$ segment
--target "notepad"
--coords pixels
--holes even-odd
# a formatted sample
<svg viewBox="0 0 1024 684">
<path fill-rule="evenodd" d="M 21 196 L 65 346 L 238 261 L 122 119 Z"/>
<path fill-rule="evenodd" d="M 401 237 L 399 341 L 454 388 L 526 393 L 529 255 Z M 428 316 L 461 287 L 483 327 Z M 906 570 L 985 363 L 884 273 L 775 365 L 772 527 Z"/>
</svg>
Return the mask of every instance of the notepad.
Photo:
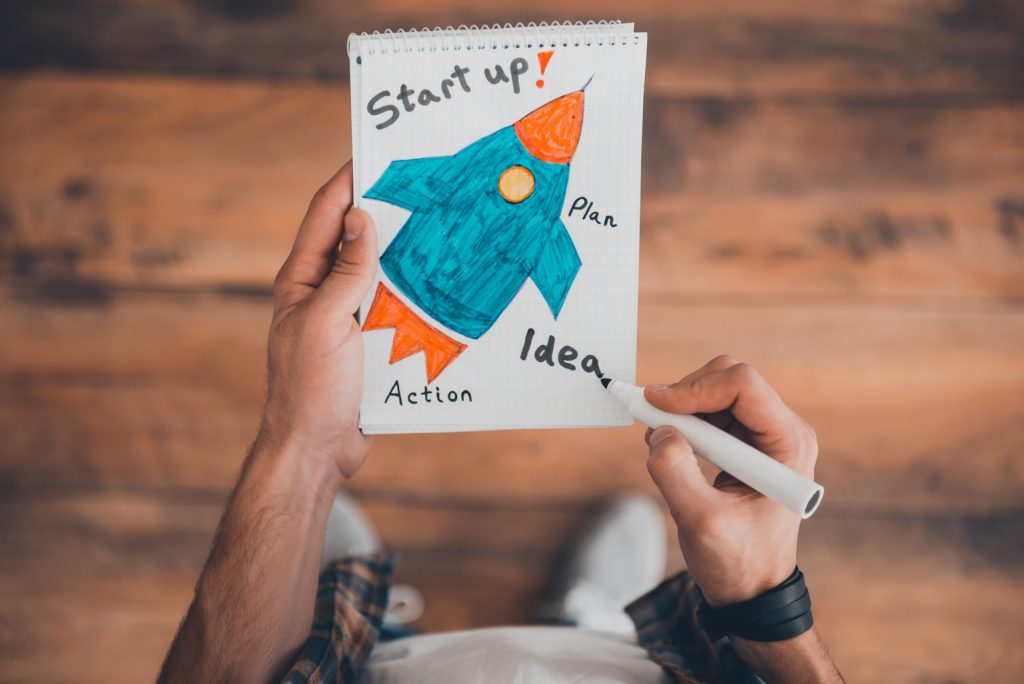
<svg viewBox="0 0 1024 684">
<path fill-rule="evenodd" d="M 646 37 L 630 24 L 601 22 L 374 33 L 349 36 L 355 203 L 375 217 L 381 251 L 378 277 L 359 311 L 366 363 L 360 425 L 366 434 L 629 425 L 633 421 L 597 381 L 603 374 L 633 382 L 636 356 L 641 139 Z"/>
</svg>

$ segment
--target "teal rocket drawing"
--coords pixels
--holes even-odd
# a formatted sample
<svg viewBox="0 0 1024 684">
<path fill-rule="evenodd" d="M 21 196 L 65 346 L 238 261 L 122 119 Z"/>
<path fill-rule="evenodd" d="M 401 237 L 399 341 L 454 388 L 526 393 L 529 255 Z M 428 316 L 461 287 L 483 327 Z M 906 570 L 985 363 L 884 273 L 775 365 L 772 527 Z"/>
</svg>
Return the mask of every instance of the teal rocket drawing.
<svg viewBox="0 0 1024 684">
<path fill-rule="evenodd" d="M 512 124 L 480 139 L 451 156 L 394 161 L 364 196 L 392 204 L 413 212 L 381 257 L 381 267 L 398 290 L 436 321 L 467 338 L 478 339 L 496 322 L 527 280 L 533 280 L 556 319 L 582 262 L 561 218 L 571 162 L 582 128 L 584 94 L 581 90 L 554 99 Z"/>
</svg>

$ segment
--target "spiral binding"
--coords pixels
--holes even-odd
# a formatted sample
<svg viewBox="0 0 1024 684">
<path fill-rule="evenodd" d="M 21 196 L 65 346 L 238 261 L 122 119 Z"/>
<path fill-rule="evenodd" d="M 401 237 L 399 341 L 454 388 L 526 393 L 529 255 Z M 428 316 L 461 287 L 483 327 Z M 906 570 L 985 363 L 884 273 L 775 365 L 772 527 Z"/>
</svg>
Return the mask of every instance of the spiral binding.
<svg viewBox="0 0 1024 684">
<path fill-rule="evenodd" d="M 632 26 L 618 21 L 582 22 L 522 23 L 498 25 L 466 26 L 426 29 L 416 29 L 354 34 L 348 36 L 347 49 L 350 56 L 362 55 L 485 50 L 595 46 L 623 46 L 639 44 L 639 37 L 632 31 Z"/>
</svg>

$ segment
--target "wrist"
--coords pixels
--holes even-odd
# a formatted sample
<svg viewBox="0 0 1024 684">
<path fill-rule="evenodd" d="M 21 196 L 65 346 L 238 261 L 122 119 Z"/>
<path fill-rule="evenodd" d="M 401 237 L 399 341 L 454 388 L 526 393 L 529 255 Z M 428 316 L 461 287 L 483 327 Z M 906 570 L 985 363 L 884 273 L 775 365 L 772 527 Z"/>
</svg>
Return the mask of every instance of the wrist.
<svg viewBox="0 0 1024 684">
<path fill-rule="evenodd" d="M 270 450 L 277 451 L 322 469 L 321 474 L 328 476 L 339 475 L 343 481 L 353 476 L 366 455 L 368 443 L 360 431 L 355 419 L 347 420 L 343 417 L 324 418 L 313 422 L 289 414 L 292 413 L 268 401 L 261 420 L 255 444 Z"/>
<path fill-rule="evenodd" d="M 730 637 L 730 641 L 738 657 L 767 682 L 783 681 L 788 682 L 825 682 L 834 683 L 843 681 L 816 629 L 812 629 L 788 640 L 772 642 L 763 642 L 751 641 L 735 636 Z"/>
<path fill-rule="evenodd" d="M 333 499 L 346 480 L 335 458 L 330 457 L 321 450 L 309 446 L 304 440 L 294 435 L 275 434 L 261 427 L 246 463 L 246 473 L 267 481 L 273 486 L 280 486 L 290 491 L 301 492 L 313 499 Z"/>
<path fill-rule="evenodd" d="M 787 578 L 776 586 L 748 600 L 715 608 L 702 599 L 698 613 L 699 621 L 711 640 L 716 641 L 726 635 L 738 636 L 752 641 L 769 642 L 788 640 L 811 629 L 813 622 L 810 596 L 801 571 L 796 567 Z"/>
<path fill-rule="evenodd" d="M 707 587 L 698 580 L 705 601 L 713 608 L 718 608 L 747 601 L 775 587 L 784 581 L 791 575 L 796 564 L 795 560 L 786 560 L 777 562 L 770 571 L 757 574 L 750 572 L 737 573 L 742 578 L 734 582 L 727 582 L 718 577 L 714 583 L 708 583 Z"/>
</svg>

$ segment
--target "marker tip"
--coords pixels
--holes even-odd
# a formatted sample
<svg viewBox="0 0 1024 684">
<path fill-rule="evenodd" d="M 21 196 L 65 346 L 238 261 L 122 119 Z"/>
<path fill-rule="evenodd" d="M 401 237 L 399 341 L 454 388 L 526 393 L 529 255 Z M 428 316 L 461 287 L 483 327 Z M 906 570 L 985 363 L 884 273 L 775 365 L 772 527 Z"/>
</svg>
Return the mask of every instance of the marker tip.
<svg viewBox="0 0 1024 684">
<path fill-rule="evenodd" d="M 604 377 L 600 379 L 600 381 L 603 386 L 603 387 L 607 388 L 611 385 L 612 379 L 608 377 Z"/>
</svg>

